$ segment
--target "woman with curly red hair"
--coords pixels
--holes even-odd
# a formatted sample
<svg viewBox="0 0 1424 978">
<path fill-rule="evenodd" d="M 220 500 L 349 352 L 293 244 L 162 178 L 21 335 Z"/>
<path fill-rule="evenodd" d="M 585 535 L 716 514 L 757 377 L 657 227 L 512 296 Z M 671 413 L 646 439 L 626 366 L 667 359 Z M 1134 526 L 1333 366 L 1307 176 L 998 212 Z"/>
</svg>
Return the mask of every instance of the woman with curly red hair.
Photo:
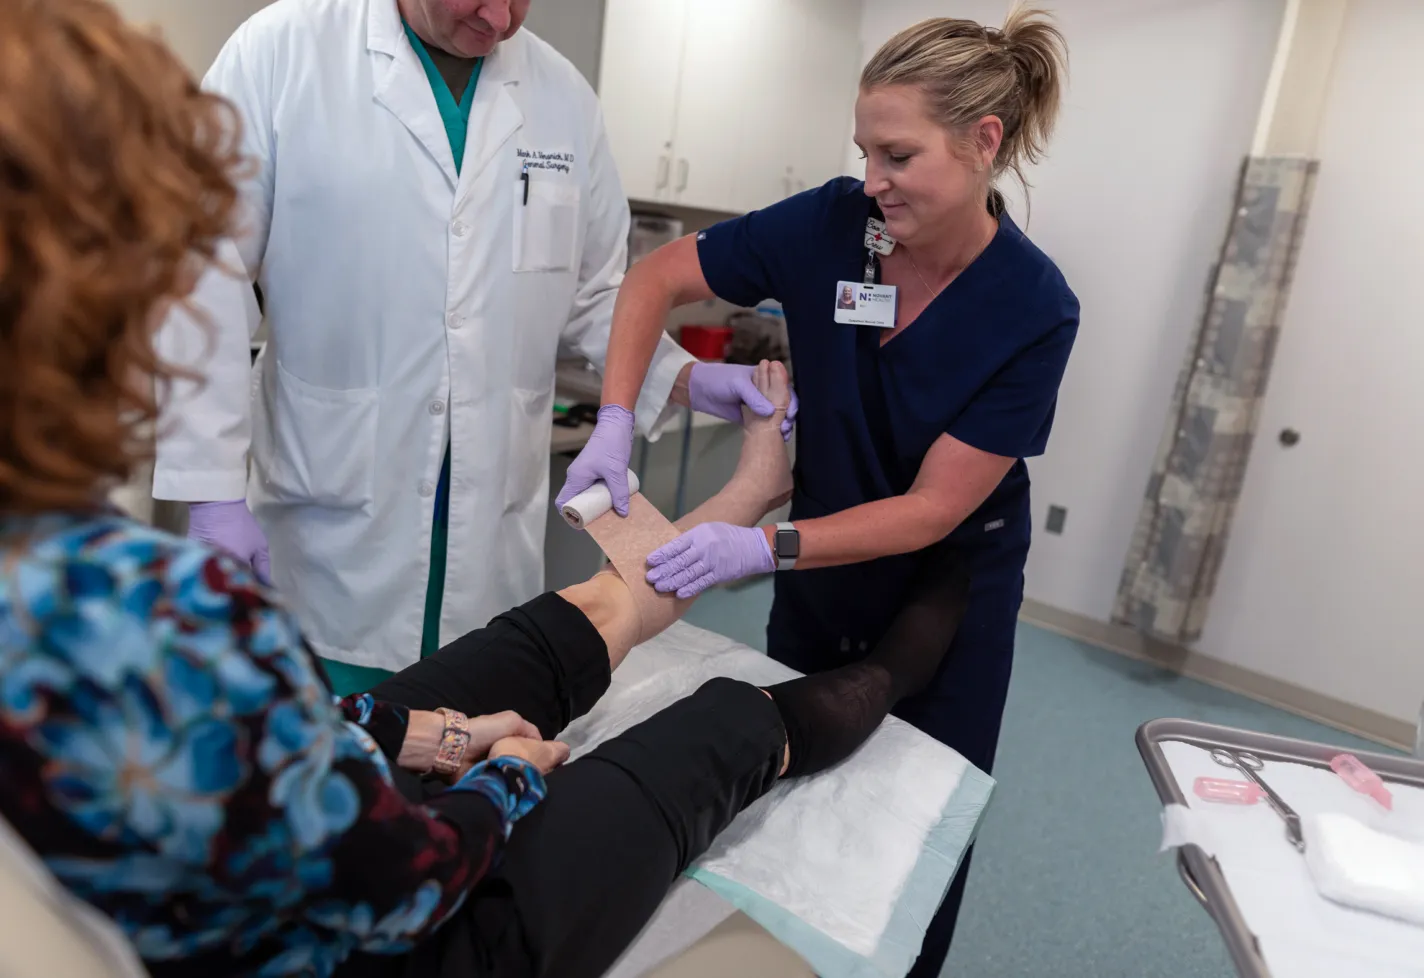
<svg viewBox="0 0 1424 978">
<path fill-rule="evenodd" d="M 781 777 L 814 773 L 853 752 L 900 698 L 926 683 L 959 620 L 967 585 L 957 565 L 930 565 L 899 629 L 867 663 L 766 688 L 719 679 L 571 764 L 555 736 L 601 696 L 614 669 L 649 628 L 624 581 L 612 572 L 514 609 L 363 695 L 337 699 L 291 615 L 242 561 L 128 520 L 103 501 L 146 454 L 165 391 L 177 374 L 153 355 L 153 329 L 214 260 L 235 208 L 235 119 L 224 102 L 200 91 L 162 44 L 131 30 L 99 0 L 0 1 L 0 786 L 0 811 L 65 886 L 116 922 L 156 977 L 171 975 L 601 975 L 650 917 L 673 880 L 735 815 Z M 779 427 L 790 397 L 783 371 L 762 373 L 777 412 L 749 427 L 744 452 L 785 453 Z M 738 474 L 736 498 L 716 496 L 702 512 L 752 525 L 771 504 Z M 667 599 L 664 628 L 682 607 Z"/>
</svg>

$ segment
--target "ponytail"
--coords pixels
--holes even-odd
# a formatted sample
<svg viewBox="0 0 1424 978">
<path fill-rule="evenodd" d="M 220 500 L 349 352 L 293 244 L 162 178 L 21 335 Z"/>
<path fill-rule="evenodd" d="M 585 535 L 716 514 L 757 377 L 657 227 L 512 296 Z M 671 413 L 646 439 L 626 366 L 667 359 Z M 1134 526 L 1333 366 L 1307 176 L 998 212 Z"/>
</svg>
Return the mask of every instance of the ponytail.
<svg viewBox="0 0 1424 978">
<path fill-rule="evenodd" d="M 888 85 L 915 85 L 924 91 L 935 119 L 948 129 L 958 129 L 993 114 L 1003 123 L 1003 138 L 993 166 L 995 178 L 1010 171 L 1027 190 L 1024 168 L 1043 158 L 1057 118 L 1067 69 L 1066 41 L 1047 13 L 1019 4 L 1010 12 L 1002 28 L 989 28 L 968 20 L 945 18 L 928 19 L 897 34 L 878 50 L 861 75 L 862 90 Z"/>
</svg>

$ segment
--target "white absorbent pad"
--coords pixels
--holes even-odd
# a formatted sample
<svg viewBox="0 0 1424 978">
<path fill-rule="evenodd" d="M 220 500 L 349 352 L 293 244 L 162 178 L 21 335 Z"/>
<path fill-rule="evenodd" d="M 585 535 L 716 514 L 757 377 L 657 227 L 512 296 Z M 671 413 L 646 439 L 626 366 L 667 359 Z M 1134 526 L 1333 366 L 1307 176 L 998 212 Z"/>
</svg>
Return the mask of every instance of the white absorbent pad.
<svg viewBox="0 0 1424 978">
<path fill-rule="evenodd" d="M 917 956 L 927 927 L 975 835 L 992 792 L 993 781 L 954 751 L 899 720 L 890 717 L 853 757 L 817 777 L 784 781 L 742 813 L 686 874 L 741 910 L 806 960 L 822 978 L 876 978 L 905 976 Z M 614 674 L 611 688 L 590 713 L 561 734 L 577 757 L 717 677 L 726 676 L 764 686 L 794 678 L 799 674 L 754 650 L 716 634 L 680 623 L 634 650 Z"/>
<path fill-rule="evenodd" d="M 1318 814 L 1305 817 L 1303 825 L 1306 842 L 1306 862 L 1319 894 L 1336 903 L 1424 926 L 1424 844 L 1389 835 L 1346 815 Z"/>
<path fill-rule="evenodd" d="M 1322 816 L 1344 816 L 1394 837 L 1424 842 L 1424 789 L 1402 782 L 1389 782 L 1395 809 L 1387 812 L 1373 800 L 1352 790 L 1328 767 L 1267 758 L 1261 776 L 1302 817 L 1307 846 L 1303 855 L 1287 839 L 1283 822 L 1264 800 L 1249 806 L 1208 803 L 1193 794 L 1196 777 L 1235 777 L 1211 759 L 1208 748 L 1169 740 L 1160 746 L 1176 783 L 1187 802 L 1186 809 L 1164 816 L 1168 845 L 1194 844 L 1214 858 L 1246 927 L 1250 931 L 1273 978 L 1424 978 L 1424 927 L 1339 903 L 1318 886 L 1315 861 L 1326 854 L 1322 846 L 1340 851 L 1336 842 L 1323 837 L 1318 829 Z"/>
</svg>

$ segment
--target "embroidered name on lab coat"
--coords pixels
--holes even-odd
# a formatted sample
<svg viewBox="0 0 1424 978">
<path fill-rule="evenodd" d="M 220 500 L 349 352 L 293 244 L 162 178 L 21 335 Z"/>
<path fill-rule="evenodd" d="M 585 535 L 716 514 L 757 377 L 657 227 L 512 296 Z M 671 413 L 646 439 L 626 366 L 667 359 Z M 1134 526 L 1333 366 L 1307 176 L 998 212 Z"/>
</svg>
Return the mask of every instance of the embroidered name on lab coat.
<svg viewBox="0 0 1424 978">
<path fill-rule="evenodd" d="M 571 152 L 550 152 L 517 148 L 516 152 L 524 168 L 528 170 L 547 170 L 568 174 L 575 161 L 575 154 Z"/>
</svg>

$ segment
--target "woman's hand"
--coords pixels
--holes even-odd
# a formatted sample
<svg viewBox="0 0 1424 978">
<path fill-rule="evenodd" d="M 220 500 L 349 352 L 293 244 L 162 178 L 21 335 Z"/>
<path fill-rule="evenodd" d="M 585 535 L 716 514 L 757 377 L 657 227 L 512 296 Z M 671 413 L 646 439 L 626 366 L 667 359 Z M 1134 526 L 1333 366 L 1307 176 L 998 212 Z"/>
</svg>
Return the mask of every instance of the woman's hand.
<svg viewBox="0 0 1424 978">
<path fill-rule="evenodd" d="M 271 585 L 270 560 L 268 542 L 244 499 L 234 501 L 198 502 L 190 504 L 188 538 L 231 553 L 250 564 L 259 579 L 265 584 Z"/>
<path fill-rule="evenodd" d="M 506 738 L 517 737 L 538 740 L 540 736 L 538 728 L 511 710 L 496 714 L 470 717 L 468 723 L 470 738 L 455 780 L 465 775 L 471 767 L 487 758 L 493 745 Z M 399 767 L 417 773 L 426 773 L 433 767 L 445 727 L 445 717 L 433 711 L 411 711 L 406 737 L 397 761 Z"/>
<path fill-rule="evenodd" d="M 472 766 L 489 758 L 495 745 L 508 738 L 540 740 L 540 732 L 536 726 L 513 711 L 506 711 L 502 713 L 469 718 L 470 741 L 456 778 L 463 777 Z"/>
<path fill-rule="evenodd" d="M 566 761 L 571 753 L 568 745 L 557 741 L 544 741 L 539 739 L 536 731 L 535 737 L 512 736 L 499 740 L 490 747 L 488 753 L 489 759 L 505 756 L 517 757 L 533 764 L 542 774 L 546 775 Z"/>
<path fill-rule="evenodd" d="M 594 431 L 588 442 L 568 469 L 565 484 L 556 498 L 556 508 L 561 509 L 570 499 L 601 481 L 608 487 L 615 513 L 626 518 L 629 511 L 630 492 L 628 482 L 628 464 L 631 457 L 636 418 L 631 411 L 614 403 L 600 408 Z"/>
<path fill-rule="evenodd" d="M 775 570 L 775 562 L 768 538 L 762 529 L 741 527 L 725 523 L 705 523 L 697 526 L 648 556 L 647 561 L 651 569 L 647 574 L 647 581 L 661 593 L 676 592 L 679 599 L 690 599 L 713 585 L 730 582 L 752 575 L 770 573 Z"/>
<path fill-rule="evenodd" d="M 757 388 L 753 379 L 755 367 L 735 364 L 697 363 L 691 366 L 687 388 L 688 404 L 693 410 L 709 414 L 740 425 L 743 421 L 742 406 L 745 405 L 762 418 L 769 417 L 774 413 L 774 405 Z M 789 440 L 799 404 L 793 391 L 790 405 L 781 426 L 783 438 Z"/>
</svg>

